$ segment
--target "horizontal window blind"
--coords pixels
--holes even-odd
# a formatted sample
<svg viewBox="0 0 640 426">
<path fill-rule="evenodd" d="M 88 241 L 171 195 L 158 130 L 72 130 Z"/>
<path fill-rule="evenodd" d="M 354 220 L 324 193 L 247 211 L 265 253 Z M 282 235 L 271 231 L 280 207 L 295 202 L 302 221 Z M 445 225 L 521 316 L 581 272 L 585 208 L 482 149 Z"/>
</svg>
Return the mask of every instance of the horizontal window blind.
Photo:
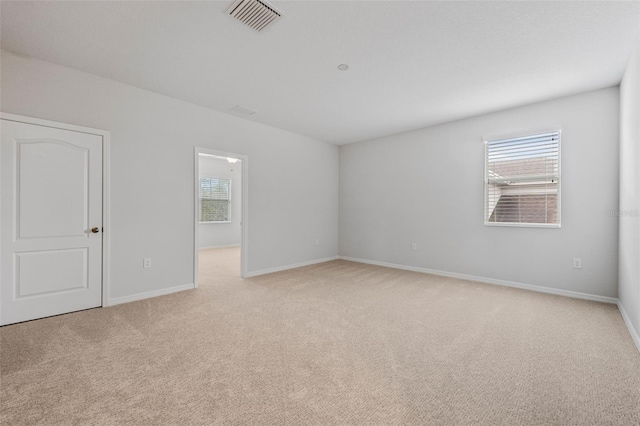
<svg viewBox="0 0 640 426">
<path fill-rule="evenodd" d="M 485 141 L 485 196 L 484 219 L 486 224 L 505 224 L 525 226 L 560 226 L 560 131 L 555 131 L 536 135 L 507 139 Z"/>
<path fill-rule="evenodd" d="M 205 222 L 230 222 L 230 195 L 231 179 L 200 177 L 200 221 Z"/>
</svg>

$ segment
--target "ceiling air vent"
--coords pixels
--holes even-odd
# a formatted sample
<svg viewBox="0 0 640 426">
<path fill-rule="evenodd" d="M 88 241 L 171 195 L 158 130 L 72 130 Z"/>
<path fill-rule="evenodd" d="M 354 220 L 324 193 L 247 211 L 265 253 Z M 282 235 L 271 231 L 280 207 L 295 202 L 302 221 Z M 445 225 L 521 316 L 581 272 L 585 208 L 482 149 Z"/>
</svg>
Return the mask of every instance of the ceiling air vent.
<svg viewBox="0 0 640 426">
<path fill-rule="evenodd" d="M 257 31 L 260 31 L 278 19 L 283 15 L 274 8 L 274 7 L 263 1 L 259 0 L 236 0 L 227 11 L 228 14 Z"/>
<path fill-rule="evenodd" d="M 256 113 L 257 111 L 251 109 L 240 105 L 236 105 L 230 109 L 231 111 L 244 115 L 252 115 Z"/>
</svg>

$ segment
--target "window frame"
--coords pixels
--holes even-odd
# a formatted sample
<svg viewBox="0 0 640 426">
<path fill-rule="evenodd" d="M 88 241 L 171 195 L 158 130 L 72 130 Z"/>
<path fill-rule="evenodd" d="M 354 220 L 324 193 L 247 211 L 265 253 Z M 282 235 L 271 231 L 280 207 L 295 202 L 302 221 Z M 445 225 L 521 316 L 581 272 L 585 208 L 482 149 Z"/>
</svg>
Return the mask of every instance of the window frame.
<svg viewBox="0 0 640 426">
<path fill-rule="evenodd" d="M 485 137 L 483 139 L 484 170 L 483 181 L 483 206 L 482 210 L 484 226 L 493 227 L 539 228 L 552 229 L 561 229 L 561 195 L 562 179 L 561 175 L 562 149 L 562 130 L 559 126 L 552 129 L 523 132 L 508 135 Z M 490 142 L 494 142 L 512 139 L 525 138 L 531 138 L 550 133 L 558 133 L 558 153 L 557 162 L 558 166 L 557 179 L 557 214 L 557 223 L 537 223 L 515 222 L 489 222 L 487 215 L 487 207 L 489 192 L 488 171 L 489 173 L 488 162 L 488 147 Z"/>
<path fill-rule="evenodd" d="M 198 218 L 200 224 L 228 224 L 232 223 L 232 212 L 231 208 L 232 190 L 232 178 L 221 178 L 215 177 L 199 176 L 198 179 L 199 186 L 198 193 L 198 203 L 199 207 Z M 201 195 L 201 183 L 202 179 L 219 180 L 225 180 L 229 182 L 228 193 L 228 199 L 219 201 L 228 201 L 228 221 L 202 221 L 202 204 L 203 198 Z"/>
</svg>

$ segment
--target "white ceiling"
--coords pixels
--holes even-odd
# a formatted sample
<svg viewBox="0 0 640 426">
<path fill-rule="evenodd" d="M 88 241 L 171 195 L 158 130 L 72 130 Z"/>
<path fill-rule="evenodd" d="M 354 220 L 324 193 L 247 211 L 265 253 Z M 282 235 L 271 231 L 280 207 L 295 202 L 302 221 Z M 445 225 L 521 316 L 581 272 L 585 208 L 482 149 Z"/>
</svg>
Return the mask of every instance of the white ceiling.
<svg viewBox="0 0 640 426">
<path fill-rule="evenodd" d="M 230 1 L 138 2 L 58 2 L 2 1 L 1 36 L 2 48 L 120 81 L 227 113 L 237 104 L 259 111 L 247 119 L 337 144 L 359 141 L 534 102 L 618 84 L 640 28 L 640 1 L 602 2 L 476 1 L 472 2 L 400 1 L 272 1 L 273 5 L 286 16 L 259 34 L 225 14 Z M 341 62 L 351 66 L 347 72 L 336 70 Z"/>
</svg>

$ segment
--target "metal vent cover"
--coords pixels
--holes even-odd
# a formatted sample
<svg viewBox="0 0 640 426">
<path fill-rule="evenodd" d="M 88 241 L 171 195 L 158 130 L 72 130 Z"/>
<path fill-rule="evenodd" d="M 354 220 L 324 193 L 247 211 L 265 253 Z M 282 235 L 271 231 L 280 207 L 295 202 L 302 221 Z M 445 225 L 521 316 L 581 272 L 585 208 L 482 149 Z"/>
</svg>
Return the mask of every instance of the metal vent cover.
<svg viewBox="0 0 640 426">
<path fill-rule="evenodd" d="M 229 109 L 232 111 L 245 115 L 252 115 L 256 113 L 257 111 L 241 105 L 237 105 Z"/>
<path fill-rule="evenodd" d="M 257 31 L 260 31 L 281 17 L 283 15 L 269 4 L 260 0 L 236 0 L 227 10 L 227 14 L 228 14 Z"/>
</svg>

